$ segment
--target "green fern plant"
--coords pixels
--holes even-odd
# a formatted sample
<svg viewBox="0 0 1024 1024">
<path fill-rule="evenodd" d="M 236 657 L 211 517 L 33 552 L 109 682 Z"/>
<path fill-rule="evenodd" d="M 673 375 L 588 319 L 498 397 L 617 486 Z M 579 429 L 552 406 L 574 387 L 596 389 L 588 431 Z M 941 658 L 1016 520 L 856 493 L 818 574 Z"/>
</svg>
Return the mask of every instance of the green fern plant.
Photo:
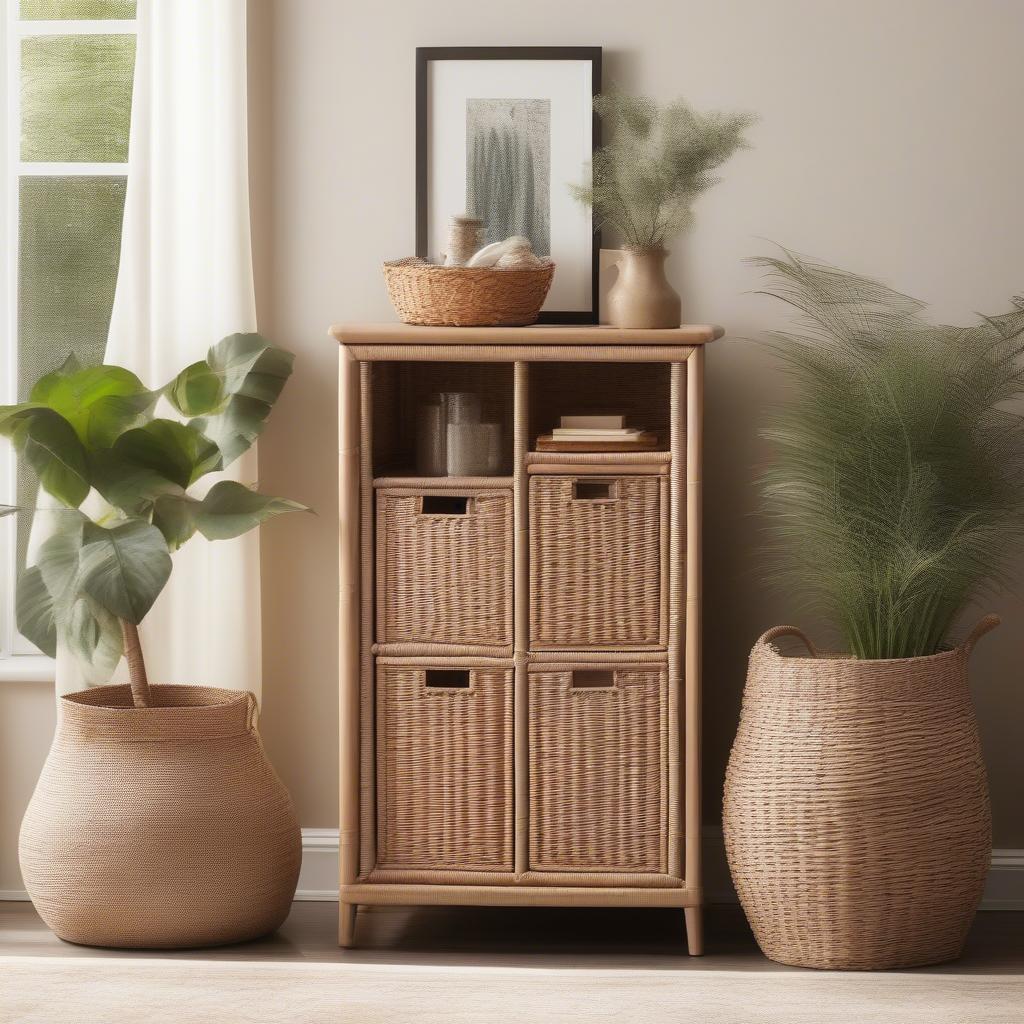
<svg viewBox="0 0 1024 1024">
<path fill-rule="evenodd" d="M 774 447 L 774 461 L 762 480 L 765 510 L 775 528 L 776 579 L 825 608 L 856 658 L 883 659 L 930 655 L 945 647 L 954 621 L 965 604 L 987 588 L 1005 583 L 1005 555 L 1024 540 L 1024 419 L 1012 405 L 1024 395 L 1024 374 L 1018 362 L 1024 347 L 1024 298 L 1014 298 L 1012 311 L 966 328 L 931 324 L 922 317 L 923 304 L 876 282 L 786 252 L 782 257 L 752 260 L 769 274 L 766 291 L 798 310 L 798 331 L 775 335 L 772 342 L 795 389 L 791 399 L 776 410 L 764 435 Z"/>
<path fill-rule="evenodd" d="M 743 134 L 756 119 L 747 113 L 696 112 L 682 98 L 663 107 L 644 96 L 630 96 L 616 91 L 595 97 L 594 109 L 611 141 L 594 152 L 589 184 L 569 186 L 575 198 L 593 208 L 597 228 L 614 228 L 626 248 L 645 250 L 663 248 L 667 239 L 691 227 L 693 201 L 719 181 L 711 172 L 748 145 Z"/>
</svg>

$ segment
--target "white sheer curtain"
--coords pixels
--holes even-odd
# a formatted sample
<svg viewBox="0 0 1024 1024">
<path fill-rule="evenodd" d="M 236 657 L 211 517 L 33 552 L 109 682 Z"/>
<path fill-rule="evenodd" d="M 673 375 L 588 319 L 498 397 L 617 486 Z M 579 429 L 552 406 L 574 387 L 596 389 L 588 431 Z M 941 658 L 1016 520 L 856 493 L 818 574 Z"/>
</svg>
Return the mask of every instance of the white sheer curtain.
<svg viewBox="0 0 1024 1024">
<path fill-rule="evenodd" d="M 137 50 L 121 260 L 105 361 L 129 367 L 150 387 L 161 386 L 187 365 L 204 357 L 209 346 L 228 334 L 256 330 L 249 219 L 246 101 L 246 0 L 139 0 Z M 172 578 L 139 629 L 152 682 L 192 683 L 260 691 L 259 534 L 255 531 L 235 540 L 210 542 L 196 535 L 176 555 Z M 253 449 L 222 474 L 209 479 L 208 486 L 226 475 L 252 485 L 257 479 L 256 453 Z M 82 684 L 68 658 L 58 658 L 58 692 L 69 692 Z"/>
</svg>

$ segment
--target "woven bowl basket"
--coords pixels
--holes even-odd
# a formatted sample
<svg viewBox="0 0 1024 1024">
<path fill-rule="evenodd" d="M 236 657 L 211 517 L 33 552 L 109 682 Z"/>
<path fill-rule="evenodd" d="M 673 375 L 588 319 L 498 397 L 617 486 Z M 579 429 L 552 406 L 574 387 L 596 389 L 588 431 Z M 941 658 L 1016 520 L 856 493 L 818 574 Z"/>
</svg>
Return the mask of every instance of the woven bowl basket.
<svg viewBox="0 0 1024 1024">
<path fill-rule="evenodd" d="M 406 324 L 433 326 L 522 326 L 536 322 L 550 287 L 555 268 L 553 263 L 534 269 L 509 269 L 446 267 L 428 263 L 417 257 L 385 263 L 383 269 L 389 296 L 401 320 Z"/>
<path fill-rule="evenodd" d="M 738 732 L 726 773 L 723 822 L 726 850 L 736 889 L 762 951 L 773 961 L 805 967 L 853 970 L 906 967 L 943 962 L 959 956 L 983 890 L 991 853 L 991 818 L 985 769 L 967 679 L 968 657 L 977 639 L 1000 621 L 992 615 L 981 622 L 961 648 L 927 657 L 875 662 L 819 655 L 800 631 L 786 625 L 766 632 L 753 647 Z M 811 652 L 811 658 L 783 657 L 773 643 L 786 634 L 801 637 Z"/>
<path fill-rule="evenodd" d="M 209 946 L 252 939 L 276 929 L 288 916 L 302 858 L 300 834 L 291 799 L 264 754 L 254 723 L 255 699 L 248 693 L 193 686 L 152 686 L 152 707 L 134 708 L 128 686 L 103 686 L 62 697 L 56 737 L 21 827 L 19 855 L 26 888 L 42 919 L 62 939 L 84 945 L 163 948 Z"/>
</svg>

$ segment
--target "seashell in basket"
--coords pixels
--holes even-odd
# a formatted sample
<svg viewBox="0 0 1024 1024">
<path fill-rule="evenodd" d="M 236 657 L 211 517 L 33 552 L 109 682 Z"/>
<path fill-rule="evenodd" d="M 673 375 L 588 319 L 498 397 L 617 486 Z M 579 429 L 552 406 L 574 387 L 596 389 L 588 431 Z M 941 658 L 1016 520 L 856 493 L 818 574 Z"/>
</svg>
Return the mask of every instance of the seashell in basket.
<svg viewBox="0 0 1024 1024">
<path fill-rule="evenodd" d="M 544 261 L 528 248 L 508 251 L 501 255 L 494 265 L 497 270 L 538 268 L 544 266 Z"/>
<path fill-rule="evenodd" d="M 494 266 L 504 255 L 526 251 L 533 251 L 529 239 L 524 236 L 514 235 L 501 241 L 492 243 L 480 249 L 465 264 L 470 267 L 485 267 Z"/>
<path fill-rule="evenodd" d="M 536 322 L 552 281 L 556 264 L 548 261 L 539 266 L 525 268 L 463 267 L 446 267 L 430 263 L 417 257 L 384 263 L 383 269 L 389 296 L 402 322 L 415 325 L 440 326 L 522 326 Z"/>
</svg>

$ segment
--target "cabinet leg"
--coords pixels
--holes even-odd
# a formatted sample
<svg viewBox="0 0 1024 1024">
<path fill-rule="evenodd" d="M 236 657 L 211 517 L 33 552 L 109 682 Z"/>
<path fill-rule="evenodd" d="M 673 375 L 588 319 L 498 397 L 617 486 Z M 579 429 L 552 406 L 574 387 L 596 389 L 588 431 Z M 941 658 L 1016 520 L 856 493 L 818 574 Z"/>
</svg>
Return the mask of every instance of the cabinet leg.
<svg viewBox="0 0 1024 1024">
<path fill-rule="evenodd" d="M 339 902 L 339 947 L 349 948 L 354 945 L 354 935 L 357 905 L 343 902 Z"/>
<path fill-rule="evenodd" d="M 689 955 L 694 956 L 703 955 L 704 949 L 703 924 L 703 908 L 699 906 L 684 908 L 685 923 L 688 951 Z"/>
</svg>

